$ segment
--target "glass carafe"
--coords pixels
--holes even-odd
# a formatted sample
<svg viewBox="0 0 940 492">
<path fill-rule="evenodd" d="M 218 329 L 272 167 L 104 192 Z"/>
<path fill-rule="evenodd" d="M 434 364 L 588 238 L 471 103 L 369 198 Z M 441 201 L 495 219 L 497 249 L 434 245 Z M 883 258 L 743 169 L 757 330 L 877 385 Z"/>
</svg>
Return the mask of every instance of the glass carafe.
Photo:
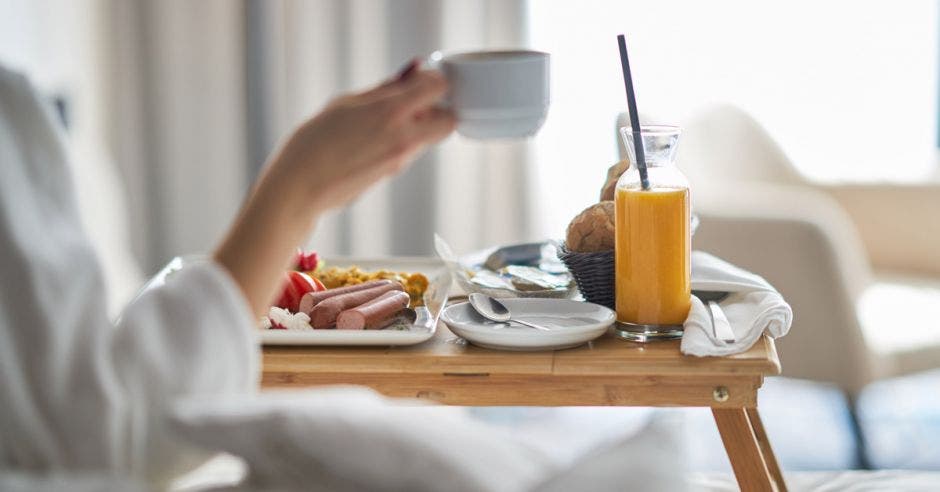
<svg viewBox="0 0 940 492">
<path fill-rule="evenodd" d="M 620 128 L 631 165 L 617 182 L 615 194 L 615 223 L 616 231 L 615 254 L 616 275 L 615 280 L 617 321 L 614 332 L 622 338 L 641 342 L 682 337 L 682 327 L 690 308 L 691 284 L 691 262 L 690 191 L 688 181 L 675 165 L 675 157 L 680 131 L 679 127 L 643 125 L 641 130 L 650 187 L 647 191 L 642 188 L 636 161 L 632 128 Z"/>
</svg>

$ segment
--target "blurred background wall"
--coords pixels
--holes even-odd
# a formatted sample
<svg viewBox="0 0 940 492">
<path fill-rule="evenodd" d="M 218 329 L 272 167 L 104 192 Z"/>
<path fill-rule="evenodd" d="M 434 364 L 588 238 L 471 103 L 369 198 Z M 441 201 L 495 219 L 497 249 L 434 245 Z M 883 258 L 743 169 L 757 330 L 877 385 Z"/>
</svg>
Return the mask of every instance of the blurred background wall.
<svg viewBox="0 0 940 492">
<path fill-rule="evenodd" d="M 817 181 L 902 180 L 907 182 L 937 180 L 937 3 L 931 0 L 885 3 L 787 1 L 761 5 L 741 0 L 643 2 L 611 0 L 568 2 L 509 0 L 324 0 L 298 1 L 0 0 L 0 62 L 28 73 L 44 92 L 67 103 L 78 180 L 84 180 L 83 209 L 118 289 L 124 291 L 177 254 L 207 252 L 227 226 L 269 152 L 293 125 L 313 113 L 337 92 L 367 87 L 391 73 L 412 56 L 431 52 L 521 46 L 551 51 L 553 58 L 553 107 L 541 135 L 527 142 L 478 143 L 455 136 L 420 159 L 412 169 L 322 220 L 308 245 L 329 254 L 429 254 L 431 233 L 439 231 L 460 251 L 525 239 L 561 236 L 570 217 L 594 200 L 605 169 L 617 159 L 613 119 L 625 108 L 613 35 L 625 31 L 630 43 L 642 112 L 676 122 L 710 102 L 727 101 L 746 109 L 770 130 L 803 174 Z"/>
</svg>

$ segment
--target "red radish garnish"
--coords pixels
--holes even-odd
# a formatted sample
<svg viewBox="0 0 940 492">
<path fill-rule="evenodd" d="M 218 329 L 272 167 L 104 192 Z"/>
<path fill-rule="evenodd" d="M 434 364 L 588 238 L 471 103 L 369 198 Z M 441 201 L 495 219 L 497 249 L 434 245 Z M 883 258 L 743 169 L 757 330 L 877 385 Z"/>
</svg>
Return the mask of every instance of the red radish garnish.
<svg viewBox="0 0 940 492">
<path fill-rule="evenodd" d="M 313 251 L 306 253 L 300 248 L 298 248 L 295 258 L 295 268 L 300 271 L 309 272 L 315 271 L 318 268 L 319 260 L 317 253 Z"/>
</svg>

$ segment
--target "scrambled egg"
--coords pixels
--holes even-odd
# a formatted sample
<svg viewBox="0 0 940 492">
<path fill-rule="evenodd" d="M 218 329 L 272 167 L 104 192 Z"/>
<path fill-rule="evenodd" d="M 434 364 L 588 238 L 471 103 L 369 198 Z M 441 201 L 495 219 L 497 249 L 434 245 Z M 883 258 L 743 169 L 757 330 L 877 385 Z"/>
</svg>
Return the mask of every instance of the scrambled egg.
<svg viewBox="0 0 940 492">
<path fill-rule="evenodd" d="M 386 270 L 380 270 L 372 272 L 363 271 L 357 266 L 352 266 L 347 268 L 333 267 L 318 270 L 310 274 L 319 280 L 329 289 L 353 285 L 375 280 L 387 279 L 400 282 L 411 299 L 411 307 L 423 306 L 423 296 L 429 284 L 427 277 L 420 273 L 395 272 Z"/>
</svg>

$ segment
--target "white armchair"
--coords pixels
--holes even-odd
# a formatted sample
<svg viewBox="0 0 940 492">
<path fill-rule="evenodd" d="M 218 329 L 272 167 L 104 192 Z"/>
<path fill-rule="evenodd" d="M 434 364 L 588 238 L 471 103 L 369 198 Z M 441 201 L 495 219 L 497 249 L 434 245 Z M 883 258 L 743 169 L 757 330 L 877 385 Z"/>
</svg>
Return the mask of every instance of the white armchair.
<svg viewBox="0 0 940 492">
<path fill-rule="evenodd" d="M 725 105 L 708 108 L 683 124 L 678 163 L 693 184 L 693 207 L 703 221 L 693 241 L 694 248 L 709 251 L 764 276 L 782 292 L 794 309 L 794 325 L 789 335 L 778 342 L 784 375 L 833 382 L 853 392 L 874 379 L 940 366 L 940 206 L 940 185 L 851 185 L 827 186 L 810 183 L 799 174 L 777 144 L 755 119 L 735 107 Z M 621 115 L 617 127 L 627 125 L 626 115 Z"/>
</svg>

